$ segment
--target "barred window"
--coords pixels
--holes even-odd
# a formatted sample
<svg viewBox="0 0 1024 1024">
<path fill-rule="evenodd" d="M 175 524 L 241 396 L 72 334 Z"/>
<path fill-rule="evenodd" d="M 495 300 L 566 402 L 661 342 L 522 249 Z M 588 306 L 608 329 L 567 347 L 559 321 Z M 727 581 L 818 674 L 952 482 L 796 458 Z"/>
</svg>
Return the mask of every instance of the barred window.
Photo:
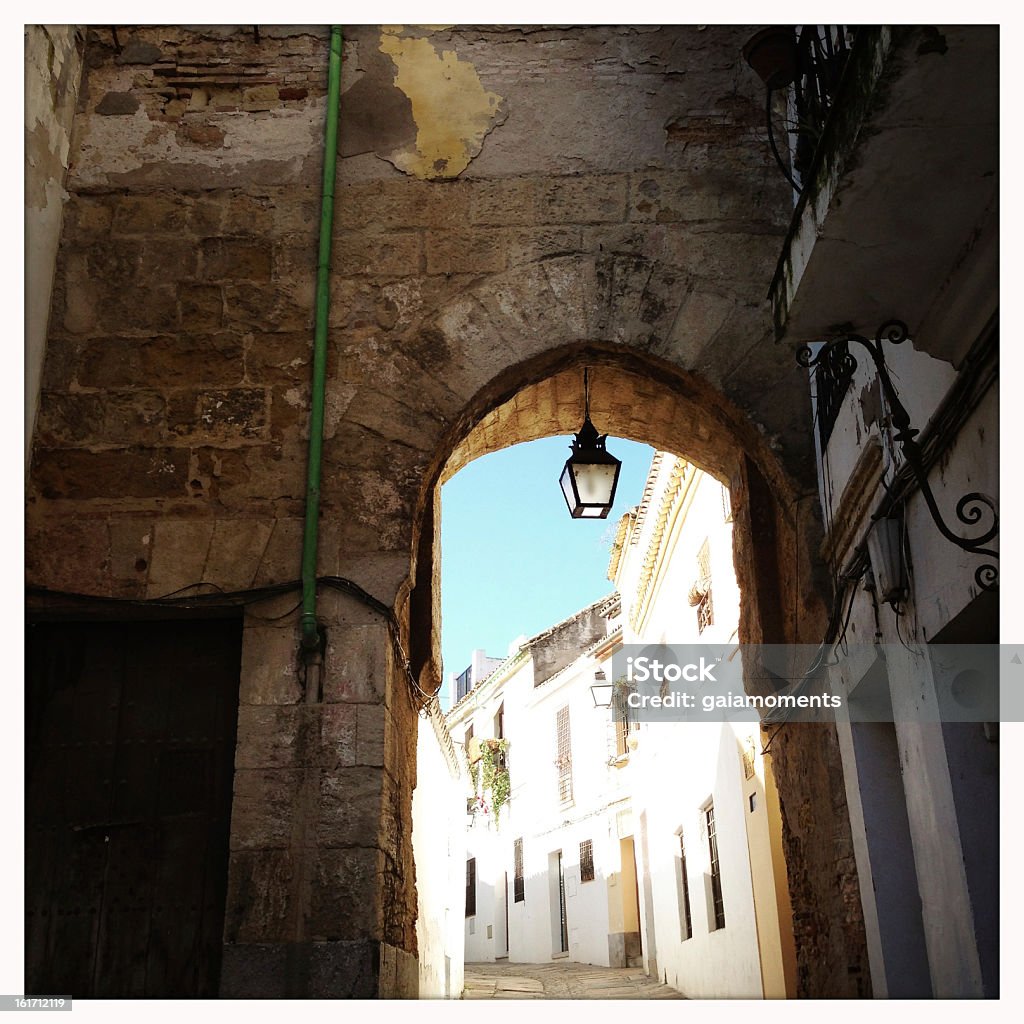
<svg viewBox="0 0 1024 1024">
<path fill-rule="evenodd" d="M 581 882 L 593 881 L 595 876 L 592 841 L 588 839 L 580 843 L 580 864 Z"/>
<path fill-rule="evenodd" d="M 616 684 L 613 695 L 616 742 L 616 756 L 622 756 L 629 753 L 628 739 L 631 734 L 639 730 L 639 723 L 636 719 L 636 711 L 629 706 L 628 699 L 630 693 L 635 691 L 630 686 Z"/>
<path fill-rule="evenodd" d="M 573 800 L 571 745 L 569 717 L 569 709 L 567 705 L 558 710 L 556 717 L 556 757 L 558 796 L 560 803 L 567 803 Z"/>
<path fill-rule="evenodd" d="M 466 900 L 465 917 L 473 917 L 476 913 L 476 863 L 475 858 L 469 858 L 466 863 Z"/>
<path fill-rule="evenodd" d="M 523 860 L 523 841 L 521 837 L 514 841 L 514 902 L 523 902 L 525 898 L 524 873 Z"/>
</svg>

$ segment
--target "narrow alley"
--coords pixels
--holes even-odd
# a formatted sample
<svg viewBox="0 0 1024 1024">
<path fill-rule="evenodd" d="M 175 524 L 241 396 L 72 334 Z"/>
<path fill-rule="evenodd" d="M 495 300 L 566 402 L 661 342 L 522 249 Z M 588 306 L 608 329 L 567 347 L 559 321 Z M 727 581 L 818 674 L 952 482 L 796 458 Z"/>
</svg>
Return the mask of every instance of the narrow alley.
<svg viewBox="0 0 1024 1024">
<path fill-rule="evenodd" d="M 683 999 L 682 995 L 670 986 L 648 977 L 640 968 L 611 968 L 564 961 L 547 964 L 497 962 L 485 963 L 466 963 L 464 999 L 489 999 L 493 998 L 516 999 Z"/>
</svg>

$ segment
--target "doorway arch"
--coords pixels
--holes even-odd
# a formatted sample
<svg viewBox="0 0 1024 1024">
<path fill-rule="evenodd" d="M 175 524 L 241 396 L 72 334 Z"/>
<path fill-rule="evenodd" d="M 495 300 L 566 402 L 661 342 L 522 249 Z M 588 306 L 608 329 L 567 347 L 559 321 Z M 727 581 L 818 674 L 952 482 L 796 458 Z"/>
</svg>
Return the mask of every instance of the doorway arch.
<svg viewBox="0 0 1024 1024">
<path fill-rule="evenodd" d="M 591 416 L 600 431 L 678 453 L 729 485 L 734 519 L 734 562 L 741 590 L 740 641 L 748 643 L 820 643 L 828 616 L 822 569 L 816 555 L 821 531 L 807 494 L 790 475 L 762 431 L 734 403 L 700 376 L 654 354 L 605 341 L 574 342 L 536 353 L 502 369 L 469 400 L 437 444 L 423 482 L 413 526 L 413 557 L 408 589 L 399 595 L 398 614 L 412 672 L 427 693 L 440 689 L 440 639 L 439 528 L 441 484 L 470 461 L 513 444 L 576 431 L 583 416 L 583 367 L 591 369 Z M 799 996 L 864 996 L 869 984 L 855 868 L 835 728 L 829 725 L 803 725 L 783 731 L 773 742 L 772 761 L 782 809 L 782 833 L 797 951 Z"/>
</svg>

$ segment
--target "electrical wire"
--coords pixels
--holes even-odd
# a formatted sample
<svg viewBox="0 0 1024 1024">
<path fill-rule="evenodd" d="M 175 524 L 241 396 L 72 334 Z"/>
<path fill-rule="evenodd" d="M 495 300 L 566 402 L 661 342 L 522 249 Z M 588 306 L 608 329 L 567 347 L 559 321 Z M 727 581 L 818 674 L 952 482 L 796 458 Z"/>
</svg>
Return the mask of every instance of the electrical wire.
<svg viewBox="0 0 1024 1024">
<path fill-rule="evenodd" d="M 144 599 L 97 596 L 37 587 L 27 587 L 27 594 L 42 601 L 57 600 L 122 607 L 194 610 L 222 607 L 241 607 L 247 609 L 246 613 L 263 621 L 278 621 L 295 612 L 301 605 L 301 601 L 286 612 L 277 616 L 259 616 L 247 610 L 249 606 L 286 593 L 301 590 L 302 580 L 286 582 L 227 592 L 215 584 L 204 581 L 192 583 L 159 598 Z M 398 621 L 392 609 L 352 580 L 338 576 L 325 576 L 317 578 L 317 584 L 343 592 L 361 602 L 385 619 L 393 648 L 409 687 L 411 701 L 418 714 L 429 714 L 429 702 L 438 697 L 422 689 L 413 675 L 410 661 L 401 642 Z M 178 596 L 202 586 L 215 587 L 215 593 Z"/>
</svg>

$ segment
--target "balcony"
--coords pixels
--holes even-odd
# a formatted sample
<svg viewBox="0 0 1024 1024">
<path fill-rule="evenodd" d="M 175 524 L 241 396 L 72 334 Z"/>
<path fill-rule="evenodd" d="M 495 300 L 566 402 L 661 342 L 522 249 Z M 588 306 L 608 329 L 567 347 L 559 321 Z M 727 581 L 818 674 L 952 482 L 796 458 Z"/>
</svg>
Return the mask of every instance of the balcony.
<svg viewBox="0 0 1024 1024">
<path fill-rule="evenodd" d="M 793 182 L 801 190 L 770 290 L 776 338 L 794 344 L 818 341 L 846 327 L 872 336 L 880 323 L 894 316 L 907 322 L 915 345 L 956 365 L 993 314 L 998 300 L 998 28 L 987 26 L 859 28 L 847 53 L 837 46 L 847 33 L 821 31 L 817 38 L 833 44 L 802 56 L 821 65 L 808 93 L 804 70 L 791 91 L 788 107 L 796 122 L 796 144 L 788 161 Z"/>
</svg>

